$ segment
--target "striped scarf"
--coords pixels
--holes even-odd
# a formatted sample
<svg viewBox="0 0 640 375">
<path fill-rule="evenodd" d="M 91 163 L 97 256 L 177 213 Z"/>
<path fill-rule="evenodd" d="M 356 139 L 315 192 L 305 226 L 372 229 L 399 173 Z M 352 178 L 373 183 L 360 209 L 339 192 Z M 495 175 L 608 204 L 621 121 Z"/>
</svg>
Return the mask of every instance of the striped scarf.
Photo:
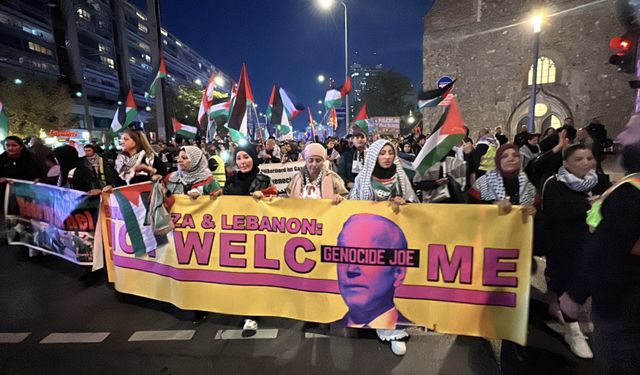
<svg viewBox="0 0 640 375">
<path fill-rule="evenodd" d="M 571 173 L 570 173 L 564 166 L 560 167 L 556 176 L 557 180 L 563 183 L 570 189 L 577 192 L 588 192 L 596 186 L 598 182 L 598 177 L 595 170 L 591 170 L 583 177 L 585 178 L 580 178 Z"/>
<path fill-rule="evenodd" d="M 484 176 L 477 180 L 475 186 L 481 195 L 481 200 L 486 201 L 499 201 L 506 198 L 506 190 L 505 190 L 503 178 L 498 171 L 494 170 L 486 173 Z M 519 193 L 520 195 L 519 204 L 529 205 L 534 203 L 535 195 L 535 189 L 528 180 L 525 173 L 521 172 L 518 176 Z"/>
</svg>

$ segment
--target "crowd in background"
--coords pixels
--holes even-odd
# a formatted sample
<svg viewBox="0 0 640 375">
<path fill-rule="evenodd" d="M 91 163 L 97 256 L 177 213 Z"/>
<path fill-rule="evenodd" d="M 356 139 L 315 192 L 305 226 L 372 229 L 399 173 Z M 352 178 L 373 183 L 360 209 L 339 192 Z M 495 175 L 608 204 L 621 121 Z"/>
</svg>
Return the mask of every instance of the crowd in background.
<svg viewBox="0 0 640 375">
<path fill-rule="evenodd" d="M 547 258 L 546 273 L 550 294 L 549 315 L 562 325 L 564 338 L 574 354 L 582 358 L 593 358 L 591 346 L 595 347 L 603 369 L 609 369 L 640 373 L 639 363 L 628 358 L 637 356 L 639 325 L 637 315 L 640 310 L 640 257 L 630 254 L 640 236 L 640 190 L 627 187 L 618 188 L 602 205 L 603 223 L 594 234 L 585 221 L 593 203 L 612 186 L 602 167 L 606 149 L 612 146 L 603 125 L 595 119 L 587 126 L 577 129 L 569 117 L 560 128 L 546 128 L 542 134 L 530 133 L 525 125 L 511 140 L 500 129 L 480 128 L 476 135 L 470 132 L 423 176 L 409 177 L 402 166 L 419 158 L 428 136 L 417 132 L 401 137 L 370 136 L 357 127 L 346 137 L 304 141 L 267 139 L 263 141 L 234 143 L 228 138 L 216 136 L 214 142 L 180 140 L 169 143 L 150 143 L 141 129 L 129 128 L 121 136 L 121 150 L 92 143 L 81 146 L 64 145 L 51 150 L 37 137 L 32 137 L 27 144 L 20 138 L 11 135 L 4 140 L 5 151 L 0 157 L 0 183 L 8 178 L 43 182 L 96 194 L 111 188 L 153 179 L 163 181 L 167 194 L 186 194 L 194 198 L 203 195 L 251 195 L 258 199 L 278 194 L 269 177 L 258 169 L 259 164 L 304 161 L 306 167 L 296 175 L 287 188 L 287 197 L 307 199 L 329 198 L 336 204 L 345 199 L 390 201 L 396 209 L 407 203 L 473 203 L 496 204 L 501 213 L 507 214 L 516 206 L 524 206 L 525 213 L 533 217 L 535 223 L 534 252 Z M 633 129 L 621 152 L 624 166 L 629 173 L 640 172 L 640 138 Z M 401 355 L 406 351 L 405 330 L 379 330 L 379 338 L 390 342 L 394 353 Z M 579 308 L 589 296 L 593 298 L 591 317 Z M 246 317 L 244 329 L 257 330 L 257 317 Z M 607 252 L 615 243 L 616 251 Z M 586 341 L 593 334 L 594 341 Z"/>
</svg>

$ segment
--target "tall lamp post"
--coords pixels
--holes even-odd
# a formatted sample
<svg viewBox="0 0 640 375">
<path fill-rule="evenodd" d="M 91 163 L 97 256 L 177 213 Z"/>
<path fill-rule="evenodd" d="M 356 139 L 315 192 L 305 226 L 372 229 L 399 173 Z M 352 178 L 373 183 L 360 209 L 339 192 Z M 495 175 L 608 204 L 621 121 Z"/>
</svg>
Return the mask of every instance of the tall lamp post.
<svg viewBox="0 0 640 375">
<path fill-rule="evenodd" d="M 528 123 L 528 133 L 535 133 L 534 125 L 535 115 L 536 98 L 537 84 L 537 75 L 539 55 L 539 49 L 540 35 L 542 23 L 542 17 L 538 15 L 533 17 L 532 22 L 533 23 L 534 39 L 533 51 L 534 57 L 532 71 L 532 86 Z"/>
<path fill-rule="evenodd" d="M 341 1 L 340 2 L 344 9 L 344 51 L 345 83 L 349 76 L 348 67 L 348 19 L 347 6 L 345 2 Z M 345 112 L 346 120 L 345 118 L 346 131 L 345 136 L 349 131 L 349 96 L 348 93 L 345 97 Z M 327 11 L 333 7 L 335 0 L 317 0 L 318 5 L 323 9 Z"/>
</svg>

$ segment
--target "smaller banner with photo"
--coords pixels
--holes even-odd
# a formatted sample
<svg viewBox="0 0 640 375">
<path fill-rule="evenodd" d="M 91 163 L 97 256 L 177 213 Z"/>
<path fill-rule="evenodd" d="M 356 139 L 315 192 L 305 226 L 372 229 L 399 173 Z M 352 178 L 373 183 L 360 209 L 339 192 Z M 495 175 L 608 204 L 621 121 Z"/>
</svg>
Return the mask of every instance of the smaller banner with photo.
<svg viewBox="0 0 640 375">
<path fill-rule="evenodd" d="M 283 196 L 289 183 L 298 172 L 303 169 L 305 165 L 305 161 L 295 161 L 297 162 L 279 163 L 268 163 L 259 165 L 260 172 L 270 177 L 272 184 L 276 186 L 279 195 Z"/>
<path fill-rule="evenodd" d="M 94 270 L 102 267 L 102 247 L 100 241 L 94 243 L 96 232 L 99 228 L 98 224 L 100 201 L 100 196 L 90 196 L 80 191 L 43 184 L 17 180 L 11 180 L 5 194 L 5 209 L 8 244 L 13 245 L 21 245 L 63 258 L 75 264 L 93 266 Z"/>
</svg>

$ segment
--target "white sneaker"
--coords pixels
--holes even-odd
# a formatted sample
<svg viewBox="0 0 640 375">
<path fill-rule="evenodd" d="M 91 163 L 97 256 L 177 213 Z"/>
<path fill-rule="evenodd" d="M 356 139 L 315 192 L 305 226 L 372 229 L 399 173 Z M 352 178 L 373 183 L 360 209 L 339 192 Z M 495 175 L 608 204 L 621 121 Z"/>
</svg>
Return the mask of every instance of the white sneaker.
<svg viewBox="0 0 640 375">
<path fill-rule="evenodd" d="M 252 319 L 245 319 L 243 327 L 242 337 L 249 337 L 255 335 L 258 328 L 258 322 Z"/>
<path fill-rule="evenodd" d="M 586 340 L 586 337 L 582 333 L 579 326 L 578 322 L 573 322 L 571 323 L 566 323 L 566 332 L 564 335 L 564 339 L 570 347 L 573 354 L 580 358 L 587 359 L 593 359 L 593 354 Z"/>
<path fill-rule="evenodd" d="M 406 342 L 403 341 L 393 340 L 391 342 L 390 340 L 391 348 L 392 352 L 397 356 L 401 356 L 405 355 L 406 351 Z"/>
</svg>

